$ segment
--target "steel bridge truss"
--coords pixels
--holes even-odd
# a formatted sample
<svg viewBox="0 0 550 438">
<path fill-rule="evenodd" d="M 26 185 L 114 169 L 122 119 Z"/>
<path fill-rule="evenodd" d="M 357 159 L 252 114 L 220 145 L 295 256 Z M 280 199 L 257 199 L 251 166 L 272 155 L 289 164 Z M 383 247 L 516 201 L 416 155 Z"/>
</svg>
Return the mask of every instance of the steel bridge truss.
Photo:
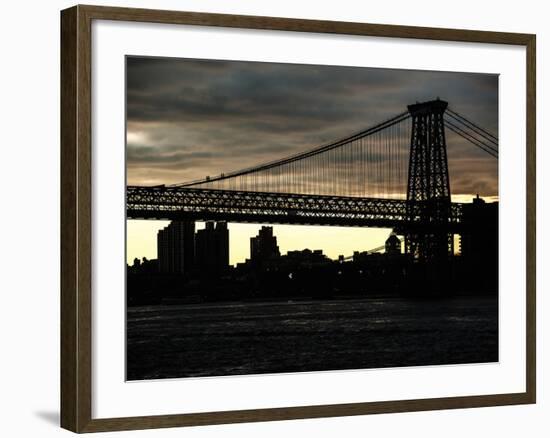
<svg viewBox="0 0 550 438">
<path fill-rule="evenodd" d="M 136 186 L 127 186 L 127 219 L 202 220 L 222 220 L 234 222 L 350 226 L 376 227 L 400 229 L 410 231 L 414 229 L 433 229 L 437 224 L 426 222 L 424 215 L 411 216 L 410 201 L 403 200 L 387 199 L 277 193 L 159 186 L 150 187 Z M 449 220 L 444 229 L 456 231 L 461 227 L 462 204 L 452 203 Z"/>
</svg>

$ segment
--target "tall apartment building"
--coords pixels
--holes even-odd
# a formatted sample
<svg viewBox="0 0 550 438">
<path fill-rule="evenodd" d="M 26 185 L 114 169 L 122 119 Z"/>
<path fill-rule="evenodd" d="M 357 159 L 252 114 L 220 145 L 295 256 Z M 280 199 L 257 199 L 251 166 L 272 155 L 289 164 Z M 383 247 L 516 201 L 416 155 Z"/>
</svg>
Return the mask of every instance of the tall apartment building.
<svg viewBox="0 0 550 438">
<path fill-rule="evenodd" d="M 192 270 L 195 260 L 195 243 L 194 239 L 195 229 L 195 223 L 192 221 L 172 221 L 168 226 L 158 232 L 157 237 L 157 251 L 159 270 L 162 273 L 177 274 L 187 274 Z"/>
<path fill-rule="evenodd" d="M 273 227 L 266 226 L 262 226 L 257 236 L 250 239 L 250 259 L 252 264 L 260 265 L 266 261 L 281 255 L 277 243 L 277 238 L 273 234 Z"/>
<path fill-rule="evenodd" d="M 205 223 L 205 228 L 197 231 L 195 238 L 196 262 L 196 267 L 201 274 L 219 275 L 226 271 L 229 265 L 229 232 L 226 222 L 216 222 L 210 221 Z"/>
<path fill-rule="evenodd" d="M 482 290 L 497 290 L 498 284 L 499 229 L 498 202 L 487 203 L 477 196 L 472 203 L 464 204 L 462 221 L 466 230 L 460 236 L 460 252 L 463 259 L 470 267 L 469 275 L 471 280 Z"/>
</svg>

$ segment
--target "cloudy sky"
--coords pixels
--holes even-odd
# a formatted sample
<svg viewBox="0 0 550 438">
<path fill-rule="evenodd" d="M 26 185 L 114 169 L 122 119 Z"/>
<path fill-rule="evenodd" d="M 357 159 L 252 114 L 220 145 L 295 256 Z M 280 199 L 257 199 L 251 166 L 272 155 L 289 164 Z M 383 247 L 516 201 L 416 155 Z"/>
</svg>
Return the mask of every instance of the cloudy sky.
<svg viewBox="0 0 550 438">
<path fill-rule="evenodd" d="M 332 66 L 319 66 L 249 62 L 127 57 L 127 184 L 147 185 L 176 183 L 239 169 L 282 157 L 346 136 L 403 112 L 408 104 L 439 98 L 449 102 L 450 107 L 493 133 L 498 134 L 498 76 L 466 73 L 431 72 Z M 455 199 L 466 199 L 477 193 L 485 197 L 498 197 L 497 161 L 457 136 L 448 133 L 447 137 L 451 187 Z M 134 236 L 130 232 L 136 224 L 129 224 L 128 239 L 143 239 L 153 224 L 140 225 Z M 129 259 L 139 251 L 155 256 L 150 246 L 144 244 L 130 254 Z"/>
</svg>

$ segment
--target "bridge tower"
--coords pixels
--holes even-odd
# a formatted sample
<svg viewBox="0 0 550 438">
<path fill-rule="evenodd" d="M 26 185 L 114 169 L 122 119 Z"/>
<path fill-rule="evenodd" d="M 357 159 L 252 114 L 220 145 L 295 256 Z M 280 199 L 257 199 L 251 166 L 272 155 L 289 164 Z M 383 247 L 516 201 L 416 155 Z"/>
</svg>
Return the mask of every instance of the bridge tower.
<svg viewBox="0 0 550 438">
<path fill-rule="evenodd" d="M 412 118 L 411 144 L 409 162 L 407 196 L 408 205 L 407 209 L 408 225 L 405 235 L 405 252 L 412 255 L 415 259 L 425 261 L 446 260 L 453 252 L 453 235 L 448 232 L 448 226 L 451 210 L 450 188 L 445 135 L 443 115 L 449 103 L 438 99 L 407 106 Z"/>
</svg>

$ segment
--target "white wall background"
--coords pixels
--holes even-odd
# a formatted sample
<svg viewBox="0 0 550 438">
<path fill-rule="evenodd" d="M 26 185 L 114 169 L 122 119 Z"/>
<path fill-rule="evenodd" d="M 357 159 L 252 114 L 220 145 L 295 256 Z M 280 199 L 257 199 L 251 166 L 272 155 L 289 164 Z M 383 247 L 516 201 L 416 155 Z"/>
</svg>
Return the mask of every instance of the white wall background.
<svg viewBox="0 0 550 438">
<path fill-rule="evenodd" d="M 51 437 L 71 434 L 58 428 L 59 380 L 59 58 L 59 10 L 74 5 L 68 1 L 4 2 L 0 24 L 1 39 L 0 92 L 0 185 L 1 189 L 0 224 L 0 434 L 9 437 Z M 550 155 L 543 150 L 548 131 L 543 122 L 550 99 L 550 92 L 544 77 L 550 77 L 550 66 L 547 58 L 550 30 L 547 25 L 549 15 L 544 2 L 532 0 L 517 2 L 463 0 L 460 4 L 429 1 L 360 2 L 351 0 L 332 2 L 315 2 L 283 0 L 264 2 L 249 0 L 124 1 L 94 2 L 96 4 L 306 18 L 537 33 L 538 115 L 538 345 L 539 349 L 538 404 L 533 406 L 505 407 L 249 424 L 104 434 L 110 436 L 170 437 L 184 434 L 188 437 L 270 437 L 310 435 L 328 437 L 401 436 L 429 438 L 547 436 L 550 388 L 543 369 L 550 363 L 549 350 L 542 347 L 550 329 L 543 316 L 548 311 L 544 293 L 549 277 L 545 272 L 544 247 L 550 247 L 549 234 L 542 225 L 549 220 L 550 211 L 544 200 L 546 177 L 542 174 Z M 27 265 L 30 258 L 33 265 L 32 273 Z"/>
</svg>

